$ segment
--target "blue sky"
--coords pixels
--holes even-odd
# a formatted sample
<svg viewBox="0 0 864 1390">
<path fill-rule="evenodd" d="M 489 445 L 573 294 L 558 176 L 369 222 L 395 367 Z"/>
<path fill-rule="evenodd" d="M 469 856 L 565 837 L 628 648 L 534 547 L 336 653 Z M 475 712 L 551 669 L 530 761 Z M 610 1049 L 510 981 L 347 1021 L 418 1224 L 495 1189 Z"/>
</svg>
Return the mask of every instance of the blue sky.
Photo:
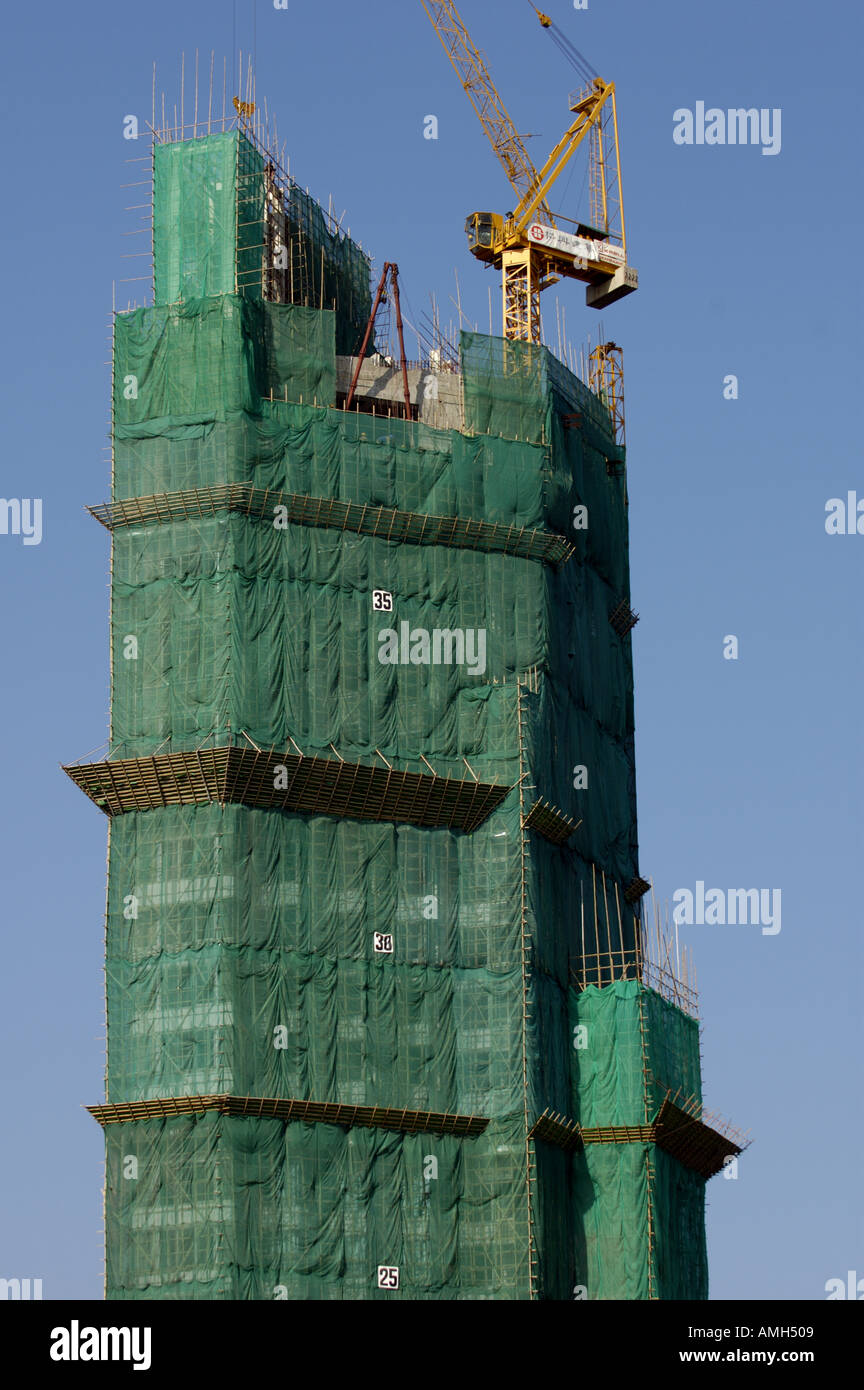
<svg viewBox="0 0 864 1390">
<path fill-rule="evenodd" d="M 861 361 L 856 237 L 860 232 L 860 10 L 836 0 L 730 0 L 725 5 L 597 0 L 579 12 L 566 0 L 545 0 L 544 7 L 599 71 L 617 82 L 628 244 L 641 289 L 603 314 L 605 330 L 624 347 L 631 527 L 641 861 L 662 899 L 694 885 L 782 889 L 782 931 L 768 936 L 757 926 L 682 926 L 695 952 L 702 999 L 705 1102 L 754 1133 L 736 1179 L 708 1185 L 712 1298 L 821 1299 L 827 1279 L 864 1269 L 860 1207 L 861 1118 L 858 1010 L 863 975 L 855 890 L 861 856 L 862 535 L 826 535 L 825 502 L 864 487 L 856 414 Z M 108 535 L 81 508 L 107 497 L 108 337 L 113 282 L 141 272 L 129 252 L 140 165 L 123 162 L 145 151 L 122 138 L 123 116 L 149 117 L 153 59 L 169 92 L 179 87 L 179 55 L 228 51 L 253 47 L 252 0 L 150 0 L 149 5 L 13 6 L 3 17 L 7 63 L 0 98 L 5 134 L 3 401 L 3 496 L 43 498 L 42 543 L 0 534 L 3 611 L 4 832 L 0 846 L 5 938 L 0 1023 L 5 1142 L 0 1149 L 0 1276 L 42 1277 L 46 1298 L 101 1296 L 101 1130 L 79 1106 L 101 1100 L 105 820 L 57 770 L 105 739 L 108 695 Z M 339 212 L 380 263 L 396 259 L 408 304 L 422 312 L 434 291 L 447 321 L 458 275 L 464 313 L 488 330 L 488 285 L 499 286 L 467 253 L 462 226 L 468 211 L 510 208 L 509 188 L 418 0 L 274 5 L 257 0 L 257 88 L 276 112 L 295 178 Z M 523 0 L 461 0 L 460 9 L 538 163 L 565 129 L 572 73 Z M 772 158 L 755 146 L 675 145 L 672 113 L 697 104 L 782 110 L 782 149 Z M 557 287 L 575 346 L 599 329 L 579 286 Z M 578 178 L 552 206 L 578 216 Z M 725 635 L 739 637 L 739 659 L 723 659 Z M 438 116 L 438 140 L 422 138 L 426 115 Z M 723 399 L 726 375 L 738 376 L 738 399 Z M 143 289 L 117 285 L 120 304 Z"/>
</svg>

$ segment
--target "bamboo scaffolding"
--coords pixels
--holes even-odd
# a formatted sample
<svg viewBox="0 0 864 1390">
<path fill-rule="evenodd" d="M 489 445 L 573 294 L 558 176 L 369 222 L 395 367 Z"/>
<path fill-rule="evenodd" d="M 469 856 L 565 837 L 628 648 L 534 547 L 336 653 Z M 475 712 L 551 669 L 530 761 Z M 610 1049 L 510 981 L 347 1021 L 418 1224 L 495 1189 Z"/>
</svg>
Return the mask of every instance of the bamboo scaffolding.
<svg viewBox="0 0 864 1390">
<path fill-rule="evenodd" d="M 271 750 L 268 754 L 230 745 L 195 753 L 184 752 L 66 765 L 62 770 L 109 816 L 162 807 L 216 802 L 223 805 L 234 802 L 302 814 L 317 813 L 363 820 L 402 821 L 411 824 L 455 827 L 470 834 L 502 803 L 511 788 L 496 782 L 482 783 L 463 778 L 440 777 L 367 765 Z M 287 773 L 287 786 L 277 785 L 276 767 Z"/>
<path fill-rule="evenodd" d="M 640 911 L 632 914 L 632 944 L 628 945 L 624 935 L 620 890 L 617 882 L 608 885 L 604 871 L 591 864 L 591 871 L 594 930 L 593 942 L 585 939 L 585 880 L 580 878 L 580 901 L 577 946 L 581 943 L 581 953 L 571 971 L 576 986 L 581 989 L 593 984 L 603 987 L 617 979 L 639 980 L 694 1019 L 698 1019 L 698 995 L 691 955 L 680 943 L 676 953 L 674 930 L 662 928 L 655 900 L 653 930 L 650 909 L 646 918 Z M 614 893 L 614 905 L 618 920 L 618 942 L 613 944 L 609 893 Z M 598 899 L 598 876 L 603 899 L 602 913 Z"/>
<path fill-rule="evenodd" d="M 353 531 L 394 542 L 441 545 L 522 556 L 558 567 L 573 555 L 572 545 L 556 533 L 525 529 L 520 526 L 481 522 L 473 519 L 410 512 L 333 499 L 261 489 L 241 482 L 131 498 L 87 508 L 108 530 L 119 526 L 169 522 L 175 519 L 209 515 L 220 510 L 233 510 L 272 524 L 276 507 L 285 508 L 286 523 Z M 575 829 L 572 820 L 545 801 L 553 820 Z"/>
</svg>

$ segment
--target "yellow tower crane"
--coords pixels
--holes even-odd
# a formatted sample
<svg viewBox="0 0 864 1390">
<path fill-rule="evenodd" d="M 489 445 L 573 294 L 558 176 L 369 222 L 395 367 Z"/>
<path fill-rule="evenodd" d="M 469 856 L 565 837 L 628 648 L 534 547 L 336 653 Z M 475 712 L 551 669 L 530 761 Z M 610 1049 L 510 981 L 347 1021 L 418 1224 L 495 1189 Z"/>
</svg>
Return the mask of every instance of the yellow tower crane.
<svg viewBox="0 0 864 1390">
<path fill-rule="evenodd" d="M 474 212 L 465 222 L 471 251 L 477 258 L 502 270 L 504 338 L 541 343 L 539 292 L 564 277 L 586 281 L 586 303 L 599 310 L 637 289 L 638 272 L 627 264 L 614 84 L 600 78 L 544 13 L 536 11 L 543 27 L 549 29 L 581 75 L 584 86 L 571 94 L 569 108 L 575 117 L 538 173 L 495 87 L 484 61 L 451 0 L 421 0 L 519 200 L 511 213 Z M 552 189 L 586 136 L 589 140 L 591 223 L 575 222 L 573 232 L 560 229 L 547 201 Z"/>
</svg>

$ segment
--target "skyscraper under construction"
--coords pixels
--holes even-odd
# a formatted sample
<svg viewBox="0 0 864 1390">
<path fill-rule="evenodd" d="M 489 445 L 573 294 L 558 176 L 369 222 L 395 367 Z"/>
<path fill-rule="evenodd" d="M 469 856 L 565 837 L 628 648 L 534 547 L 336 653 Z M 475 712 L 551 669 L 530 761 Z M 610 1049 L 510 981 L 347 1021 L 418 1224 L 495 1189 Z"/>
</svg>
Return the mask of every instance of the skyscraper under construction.
<svg viewBox="0 0 864 1390">
<path fill-rule="evenodd" d="M 90 510 L 111 533 L 111 729 L 106 757 L 66 769 L 109 820 L 106 1100 L 90 1108 L 106 1135 L 106 1296 L 117 1299 L 670 1299 L 707 1296 L 703 1187 L 739 1147 L 702 1115 L 695 993 L 648 926 L 637 848 L 626 469 L 609 404 L 544 347 L 464 331 L 453 355 L 440 342 L 423 362 L 398 363 L 375 351 L 369 258 L 283 171 L 254 117 L 240 102 L 230 119 L 156 133 L 153 148 L 153 304 L 115 316 L 112 500 Z"/>
</svg>

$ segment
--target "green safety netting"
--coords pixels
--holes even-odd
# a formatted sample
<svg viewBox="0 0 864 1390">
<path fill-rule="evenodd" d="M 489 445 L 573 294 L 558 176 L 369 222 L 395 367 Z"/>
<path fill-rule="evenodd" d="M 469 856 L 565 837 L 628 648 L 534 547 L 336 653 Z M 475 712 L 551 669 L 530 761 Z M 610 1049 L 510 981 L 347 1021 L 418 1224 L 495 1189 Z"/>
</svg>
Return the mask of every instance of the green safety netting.
<svg viewBox="0 0 864 1390">
<path fill-rule="evenodd" d="M 436 1178 L 416 1215 L 431 1238 L 442 1206 L 461 1246 L 446 1295 L 435 1272 L 440 1245 L 421 1257 L 406 1250 L 413 1223 L 403 1183 L 377 1193 L 378 1215 L 398 1247 L 404 1297 L 519 1297 L 527 1209 L 520 1132 L 523 1086 L 520 1044 L 521 985 L 518 905 L 518 817 L 503 811 L 473 835 L 282 816 L 238 807 L 207 806 L 118 818 L 113 827 L 108 929 L 109 1101 L 217 1093 L 320 1096 L 346 1104 L 382 1104 L 486 1114 L 494 1123 L 464 1157 L 461 1144 L 443 1136 L 354 1138 L 364 1155 L 377 1144 L 413 1163 L 415 1194 L 423 1182 L 421 1157 L 436 1156 Z M 279 1206 L 293 1153 L 331 1147 L 341 1164 L 349 1137 L 316 1139 L 325 1127 L 202 1117 L 137 1123 L 109 1148 L 109 1190 L 117 1193 L 108 1274 L 125 1296 L 210 1297 L 285 1297 L 371 1297 L 368 1270 L 382 1233 L 369 1210 L 350 1271 L 352 1197 L 332 1174 L 327 1235 L 308 1205 L 289 1211 Z M 549 1220 L 547 1296 L 569 1297 L 563 1282 L 572 1276 L 591 1298 L 648 1298 L 647 1224 L 648 1144 L 590 1146 L 572 1159 L 546 1151 L 535 1221 Z M 586 1024 L 585 1046 L 576 1053 L 569 1110 L 585 1124 L 643 1124 L 646 1115 L 639 1017 L 641 1007 L 650 1067 L 649 1117 L 668 1089 L 698 1087 L 698 1029 L 692 1020 L 634 981 L 570 994 L 570 1023 L 556 1029 L 557 1047 L 539 1047 L 531 1068 L 568 1077 L 571 1020 Z M 696 1296 L 704 1284 L 703 1180 L 653 1147 L 654 1279 L 669 1283 L 663 1297 Z M 175 1231 L 171 1184 L 152 1195 L 154 1149 L 163 1140 L 178 1171 L 193 1162 L 211 1204 L 192 1198 Z M 267 1201 L 259 1200 L 223 1170 L 238 1148 L 267 1152 Z M 533 1074 L 529 1106 L 558 1101 L 552 1075 Z M 212 1196 L 217 1178 L 246 1213 L 213 1215 Z M 486 1187 L 482 1199 L 463 1195 L 455 1209 L 451 1185 L 460 1175 Z M 374 956 L 371 931 L 391 930 L 397 944 L 393 957 Z M 141 1187 L 123 1177 L 121 1160 L 133 1155 L 143 1167 Z M 248 1262 L 238 1247 L 258 1233 L 266 1252 Z M 233 1251 L 217 1268 L 206 1247 L 219 1239 Z M 298 1246 L 285 1243 L 287 1223 L 308 1231 Z M 569 1261 L 562 1253 L 561 1225 L 571 1233 Z M 280 1024 L 287 1032 L 286 1047 L 273 1045 Z M 463 1256 L 474 1240 L 476 1269 Z"/>
<path fill-rule="evenodd" d="M 289 217 L 308 278 L 295 303 L 265 302 L 258 274 L 264 196 L 260 155 L 237 133 L 156 149 L 156 306 L 116 318 L 113 499 L 198 489 L 203 504 L 189 517 L 114 527 L 112 573 L 112 759 L 242 744 L 422 772 L 504 783 L 508 798 L 473 834 L 209 803 L 121 814 L 112 821 L 106 947 L 109 1105 L 229 1093 L 484 1116 L 490 1123 L 480 1136 L 412 1135 L 211 1112 L 107 1125 L 107 1281 L 112 1298 L 559 1298 L 704 1297 L 704 1181 L 650 1142 L 593 1144 L 574 1154 L 525 1135 L 545 1109 L 588 1126 L 643 1125 L 670 1091 L 699 1094 L 698 1035 L 694 1022 L 634 980 L 574 991 L 573 963 L 610 945 L 585 909 L 599 872 L 620 899 L 637 870 L 631 645 L 610 627 L 610 610 L 629 597 L 624 460 L 602 403 L 545 350 L 464 333 L 460 342 L 464 431 L 335 410 L 336 354 L 351 352 L 368 307 L 368 261 L 346 238 L 332 236 L 315 201 L 292 189 Z M 416 545 L 321 525 L 277 525 L 207 499 L 209 489 L 239 482 L 290 494 L 559 533 L 575 547 L 566 564 L 454 545 Z M 382 633 L 420 630 L 484 633 L 473 663 L 381 662 Z M 580 824 L 565 846 L 522 829 L 520 815 L 540 796 Z M 614 920 L 621 962 L 636 959 L 634 909 Z M 399 1292 L 377 1289 L 378 1265 L 399 1266 Z M 374 932 L 392 934 L 392 953 L 375 952 Z M 389 613 L 373 609 L 374 590 L 394 596 Z M 575 1049 L 573 1028 L 585 1024 L 590 1045 Z"/>
<path fill-rule="evenodd" d="M 591 986 L 571 996 L 571 1025 L 584 1024 L 587 1036 L 584 1047 L 574 1050 L 571 1103 L 583 1126 L 640 1125 L 652 1121 L 667 1093 L 701 1099 L 698 1023 L 636 980 L 619 980 L 603 988 Z M 645 1091 L 644 1074 L 648 1072 L 648 1087 Z"/>
<path fill-rule="evenodd" d="M 388 420 L 262 399 L 252 370 L 232 374 L 231 363 L 259 360 L 259 381 L 273 367 L 258 334 L 262 316 L 299 323 L 308 345 L 324 315 L 290 306 L 253 305 L 227 297 L 172 309 L 155 327 L 151 309 L 120 318 L 117 333 L 115 497 L 243 480 L 292 493 L 408 510 L 420 515 L 473 517 L 501 524 L 562 530 L 577 543 L 596 532 L 605 537 L 557 572 L 530 559 L 471 551 L 395 545 L 373 538 L 303 527 L 280 528 L 228 512 L 164 527 L 120 528 L 115 534 L 113 747 L 125 756 L 142 755 L 169 740 L 175 752 L 210 734 L 222 741 L 241 728 L 258 744 L 285 746 L 288 736 L 321 749 L 333 743 L 345 757 L 375 750 L 406 759 L 435 755 L 448 772 L 464 758 L 502 757 L 501 701 L 489 705 L 489 687 L 537 665 L 550 670 L 530 743 L 536 775 L 547 796 L 576 818 L 585 811 L 585 855 L 602 863 L 605 846 L 621 876 L 635 872 L 632 758 L 632 680 L 629 651 L 607 621 L 623 590 L 611 557 L 627 553 L 622 481 L 608 476 L 603 457 L 574 430 L 561 430 L 557 446 L 542 447 Z M 470 667 L 381 664 L 381 633 L 403 629 L 457 629 L 485 635 Z M 573 798 L 574 766 L 607 767 L 604 786 L 596 777 Z M 370 608 L 376 588 L 394 594 L 394 611 L 386 622 Z M 566 527 L 581 498 L 588 509 L 588 532 Z M 127 401 L 119 384 L 132 373 L 138 397 Z M 137 637 L 138 657 L 125 659 L 125 637 Z"/>
<path fill-rule="evenodd" d="M 654 1297 L 672 1299 L 707 1297 L 703 1179 L 652 1143 L 588 1144 L 576 1164 L 577 1201 L 583 1213 L 585 1236 L 585 1282 L 589 1297 L 629 1299 Z M 571 1073 L 571 1108 L 584 1127 L 639 1126 L 652 1122 L 666 1096 L 701 1099 L 699 1032 L 697 1021 L 636 980 L 619 980 L 602 988 L 591 986 L 570 995 L 570 1026 L 584 1028 L 574 1049 Z M 652 1240 L 648 1243 L 648 1207 L 652 1216 Z M 645 1260 L 646 1247 L 651 1249 L 652 1260 Z"/>
<path fill-rule="evenodd" d="M 189 142 L 173 142 L 154 145 L 154 253 L 155 303 L 161 304 L 208 295 L 232 294 L 235 290 L 237 243 L 237 179 L 238 143 L 236 131 Z"/>
<path fill-rule="evenodd" d="M 499 1116 L 517 1111 L 522 1087 L 518 1045 L 521 987 L 518 918 L 518 809 L 503 810 L 470 835 L 391 824 L 370 824 L 212 804 L 118 817 L 112 829 L 107 968 L 109 1015 L 109 1101 L 220 1092 L 314 1098 L 344 1103 Z M 372 949 L 374 931 L 393 932 L 395 950 L 385 957 Z"/>
<path fill-rule="evenodd" d="M 125 439 L 200 442 L 208 437 L 215 423 L 240 410 L 257 410 L 272 388 L 279 395 L 287 389 L 292 400 L 330 402 L 335 391 L 334 319 L 332 313 L 225 296 L 139 309 L 119 317 L 116 322 L 114 356 L 114 419 L 115 447 L 122 455 Z M 122 476 L 122 462 L 115 470 L 115 486 Z M 207 483 L 220 480 L 208 475 Z"/>
<path fill-rule="evenodd" d="M 337 350 L 348 355 L 358 350 L 371 307 L 369 256 L 349 237 L 333 228 L 317 201 L 292 181 L 281 181 L 278 241 L 269 242 L 265 227 L 266 159 L 243 133 L 235 130 L 189 141 L 158 144 L 154 147 L 154 230 L 153 234 L 155 303 L 161 305 L 235 293 L 259 302 L 264 296 L 266 261 L 287 262 L 285 284 L 292 304 L 334 311 Z"/>
<path fill-rule="evenodd" d="M 579 415 L 578 427 L 596 450 L 608 457 L 623 460 L 623 452 L 611 437 L 608 411 L 598 397 L 545 347 L 464 331 L 460 334 L 460 359 L 466 376 L 465 389 L 466 424 L 479 433 L 501 434 L 529 442 L 548 442 L 555 412 L 568 417 Z"/>
<path fill-rule="evenodd" d="M 640 1143 L 588 1145 L 573 1160 L 573 1185 L 577 1239 L 581 1259 L 578 1264 L 580 1297 L 589 1300 L 645 1300 L 652 1296 L 650 1280 L 652 1262 L 649 1257 L 649 1150 L 655 1147 Z M 691 1297 L 700 1297 L 694 1287 Z"/>
<path fill-rule="evenodd" d="M 708 1297 L 708 1266 L 705 1221 L 705 1180 L 700 1174 L 685 1166 L 659 1148 L 652 1152 L 652 1210 L 654 1225 L 654 1253 L 653 1264 L 656 1283 L 655 1296 L 665 1300 L 684 1300 Z"/>
<path fill-rule="evenodd" d="M 107 1253 L 107 1278 L 112 1297 L 131 1299 L 257 1299 L 261 1300 L 496 1299 L 512 1297 L 528 1280 L 524 1131 L 520 1119 L 492 1124 L 466 1155 L 465 1141 L 438 1135 L 408 1135 L 208 1114 L 198 1117 L 148 1121 L 107 1130 L 106 1185 L 113 1222 Z M 400 1284 L 397 1292 L 378 1290 L 376 1274 L 381 1264 L 399 1268 Z"/>
<path fill-rule="evenodd" d="M 107 951 L 108 1101 L 220 1093 L 282 1095 L 487 1115 L 494 1121 L 464 1155 L 464 1142 L 437 1135 L 411 1137 L 220 1117 L 155 1120 L 109 1129 L 108 1286 L 127 1297 L 374 1298 L 376 1265 L 392 1262 L 402 1269 L 401 1297 L 517 1297 L 527 1270 L 524 1136 L 520 1034 L 522 1003 L 518 910 L 519 811 L 504 811 L 472 835 L 318 818 L 291 818 L 236 806 L 210 805 L 119 817 L 112 827 Z M 394 934 L 394 954 L 374 954 L 372 931 Z M 123 1177 L 129 1155 L 138 1160 L 139 1184 Z M 192 1165 L 201 1196 L 190 1192 L 183 1176 Z M 436 1177 L 423 1178 L 431 1156 Z"/>
</svg>

